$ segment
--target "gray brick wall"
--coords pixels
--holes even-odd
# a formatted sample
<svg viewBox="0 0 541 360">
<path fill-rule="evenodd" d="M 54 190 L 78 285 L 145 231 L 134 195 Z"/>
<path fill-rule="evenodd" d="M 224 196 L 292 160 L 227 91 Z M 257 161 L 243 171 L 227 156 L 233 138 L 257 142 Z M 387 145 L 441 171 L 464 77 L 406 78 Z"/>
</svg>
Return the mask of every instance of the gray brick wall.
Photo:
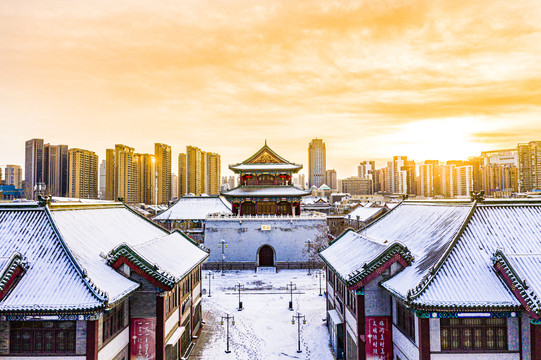
<svg viewBox="0 0 541 360">
<path fill-rule="evenodd" d="M 132 271 L 131 279 L 138 282 L 143 285 L 129 298 L 130 304 L 129 303 L 130 308 L 131 318 L 156 318 L 156 287 L 140 276 Z"/>
<path fill-rule="evenodd" d="M 86 344 L 87 326 L 87 322 L 85 321 L 77 321 L 76 326 L 76 354 L 78 355 L 82 355 L 86 354 Z"/>
<path fill-rule="evenodd" d="M 9 330 L 10 330 L 8 321 L 0 321 L 0 354 L 8 354 L 9 352 Z"/>
</svg>

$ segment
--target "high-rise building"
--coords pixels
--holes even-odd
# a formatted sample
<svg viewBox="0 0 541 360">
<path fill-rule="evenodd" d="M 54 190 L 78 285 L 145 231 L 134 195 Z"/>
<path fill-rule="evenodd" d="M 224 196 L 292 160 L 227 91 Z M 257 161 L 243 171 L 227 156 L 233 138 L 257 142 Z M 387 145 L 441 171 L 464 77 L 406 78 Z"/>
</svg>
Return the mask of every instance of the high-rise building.
<svg viewBox="0 0 541 360">
<path fill-rule="evenodd" d="M 137 184 L 137 190 L 138 194 L 136 202 L 141 202 L 147 204 L 155 204 L 156 202 L 160 203 L 158 195 L 157 197 L 156 184 L 156 164 L 155 157 L 150 154 L 135 153 L 133 157 L 134 176 L 135 176 Z"/>
<path fill-rule="evenodd" d="M 517 167 L 511 164 L 488 164 L 482 167 L 482 179 L 483 189 L 487 195 L 499 197 L 504 195 L 508 196 L 512 193 L 518 191 L 518 171 Z"/>
<path fill-rule="evenodd" d="M 192 146 L 187 146 L 186 150 L 187 166 L 187 193 L 191 193 L 195 195 L 199 195 L 203 193 L 204 189 L 204 184 L 202 171 L 203 165 L 202 152 L 199 148 Z"/>
<path fill-rule="evenodd" d="M 21 189 L 22 187 L 22 170 L 21 166 L 17 165 L 6 165 L 5 172 L 5 179 L 4 184 L 7 185 L 14 185 L 16 189 Z"/>
<path fill-rule="evenodd" d="M 526 192 L 541 189 L 541 141 L 532 141 L 526 144 L 518 144 L 517 149 L 518 175 L 518 186 L 520 192 Z"/>
<path fill-rule="evenodd" d="M 182 153 L 179 154 L 178 167 L 178 174 L 179 172 L 178 179 L 178 191 L 179 197 L 181 197 L 187 194 L 187 163 L 186 154 Z"/>
<path fill-rule="evenodd" d="M 116 200 L 121 199 L 127 203 L 136 203 L 141 201 L 141 194 L 140 190 L 141 178 L 141 172 L 140 167 L 142 154 L 135 154 L 134 150 L 135 149 L 121 144 L 116 144 L 114 150 L 110 149 L 106 149 L 106 175 L 107 185 L 106 189 L 107 199 Z M 153 157 L 148 154 L 143 154 L 147 156 L 149 163 Z"/>
<path fill-rule="evenodd" d="M 354 177 L 350 177 L 346 179 L 341 179 L 341 187 L 340 191 L 343 193 L 348 193 L 352 195 L 368 195 L 373 194 L 373 183 L 372 179 L 364 178 L 358 176 Z"/>
<path fill-rule="evenodd" d="M 420 182 L 419 183 L 420 187 L 419 192 L 420 196 L 425 197 L 434 197 L 434 165 L 429 163 L 425 164 L 427 163 L 419 165 L 419 178 Z"/>
<path fill-rule="evenodd" d="M 325 144 L 322 139 L 313 139 L 309 144 L 308 150 L 309 170 L 309 187 L 315 186 L 318 188 L 325 183 L 326 159 L 326 153 Z"/>
<path fill-rule="evenodd" d="M 102 160 L 102 161 L 99 167 L 99 173 L 98 194 L 98 198 L 101 199 L 105 199 L 106 197 L 106 172 L 107 174 L 106 160 Z"/>
<path fill-rule="evenodd" d="M 158 203 L 163 204 L 168 203 L 171 198 L 171 190 L 172 192 L 171 183 L 171 147 L 168 145 L 159 143 L 155 143 L 155 163 L 157 175 L 158 196 Z"/>
<path fill-rule="evenodd" d="M 337 174 L 336 170 L 332 169 L 330 170 L 326 170 L 325 173 L 325 184 L 331 188 L 331 190 L 338 190 L 338 185 Z"/>
<path fill-rule="evenodd" d="M 473 166 L 469 165 L 461 166 L 456 168 L 456 196 L 469 196 L 473 190 Z"/>
<path fill-rule="evenodd" d="M 63 197 L 67 196 L 68 190 L 68 145 L 57 145 L 45 144 L 43 152 L 43 163 L 44 181 L 46 185 L 46 192 L 51 195 Z"/>
<path fill-rule="evenodd" d="M 457 189 L 456 180 L 456 166 L 448 164 L 439 166 L 439 178 L 440 182 L 439 187 L 440 191 L 439 195 L 440 195 L 446 198 L 453 198 L 456 194 Z"/>
<path fill-rule="evenodd" d="M 221 159 L 219 154 L 209 152 L 205 152 L 205 166 L 206 174 L 205 178 L 206 188 L 206 193 L 210 195 L 216 195 L 220 194 L 220 188 L 221 166 Z"/>
<path fill-rule="evenodd" d="M 112 200 L 116 201 L 118 199 L 115 178 L 115 149 L 106 149 L 106 180 L 105 199 Z"/>
<path fill-rule="evenodd" d="M 43 174 L 43 159 L 44 139 L 32 139 L 25 142 L 25 190 L 27 198 L 35 199 L 35 194 L 34 189 L 36 185 L 43 186 L 45 185 Z"/>
<path fill-rule="evenodd" d="M 404 194 L 416 194 L 416 176 L 415 161 L 408 161 L 406 156 L 394 156 L 392 161 L 388 162 L 387 182 L 389 191 L 393 193 Z"/>
<path fill-rule="evenodd" d="M 171 193 L 172 199 L 176 199 L 179 197 L 178 194 L 178 190 L 179 184 L 178 177 L 177 175 L 173 173 L 171 176 L 171 183 L 172 189 Z"/>
<path fill-rule="evenodd" d="M 98 156 L 93 152 L 88 150 L 73 148 L 69 150 L 69 173 L 68 196 L 73 198 L 94 199 L 98 199 Z"/>
</svg>

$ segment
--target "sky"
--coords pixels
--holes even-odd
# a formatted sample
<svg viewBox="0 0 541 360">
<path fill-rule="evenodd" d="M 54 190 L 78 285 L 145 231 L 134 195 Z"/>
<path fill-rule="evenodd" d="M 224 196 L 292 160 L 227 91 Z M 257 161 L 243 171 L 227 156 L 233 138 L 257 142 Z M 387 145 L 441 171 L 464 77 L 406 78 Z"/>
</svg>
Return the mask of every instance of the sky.
<svg viewBox="0 0 541 360">
<path fill-rule="evenodd" d="M 36 137 L 51 143 L 93 150 L 104 160 L 105 150 L 119 143 L 135 147 L 136 152 L 153 152 L 155 141 L 172 145 L 174 160 L 173 172 L 177 172 L 177 154 L 190 145 L 221 154 L 223 168 L 248 158 L 267 141 L 283 157 L 307 167 L 307 148 L 311 138 L 323 138 L 327 147 L 327 168 L 337 169 L 339 178 L 355 175 L 359 160 L 376 160 L 379 167 L 396 154 L 420 161 L 459 159 L 479 155 L 481 151 L 516 147 L 517 143 L 541 139 L 541 2 L 537 0 L 438 0 L 370 1 L 294 0 L 213 0 L 151 1 L 15 0 L 0 2 L 0 164 L 24 164 L 24 141 Z"/>
</svg>

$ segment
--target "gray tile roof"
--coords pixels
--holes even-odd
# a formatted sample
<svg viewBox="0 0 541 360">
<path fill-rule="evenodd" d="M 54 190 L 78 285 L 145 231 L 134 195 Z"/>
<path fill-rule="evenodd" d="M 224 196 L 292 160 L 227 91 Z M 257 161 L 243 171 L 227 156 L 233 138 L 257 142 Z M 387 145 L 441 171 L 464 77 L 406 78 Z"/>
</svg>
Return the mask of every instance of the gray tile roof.
<svg viewBox="0 0 541 360">
<path fill-rule="evenodd" d="M 18 252 L 25 258 L 28 267 L 20 280 L 0 302 L 0 312 L 42 312 L 65 311 L 82 312 L 91 311 L 104 307 L 105 299 L 85 278 L 83 271 L 74 260 L 55 228 L 46 209 L 42 208 L 14 207 L 0 207 L 0 258 L 10 258 L 14 252 Z"/>
<path fill-rule="evenodd" d="M 231 204 L 226 200 L 218 196 L 184 196 L 178 200 L 175 204 L 165 211 L 152 219 L 158 221 L 171 221 L 194 220 L 204 220 L 208 215 L 216 213 L 231 213 Z"/>
</svg>

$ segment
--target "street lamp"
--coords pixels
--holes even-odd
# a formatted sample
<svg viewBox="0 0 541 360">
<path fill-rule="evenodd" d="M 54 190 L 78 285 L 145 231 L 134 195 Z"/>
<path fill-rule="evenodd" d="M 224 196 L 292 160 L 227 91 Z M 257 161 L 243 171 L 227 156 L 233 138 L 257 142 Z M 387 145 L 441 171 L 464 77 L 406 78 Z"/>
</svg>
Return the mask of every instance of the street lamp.
<svg viewBox="0 0 541 360">
<path fill-rule="evenodd" d="M 224 269 L 225 253 L 225 249 L 228 245 L 226 241 L 222 239 L 222 240 L 219 241 L 218 246 L 220 249 L 221 247 L 222 257 L 222 263 L 221 276 L 225 276 Z"/>
<path fill-rule="evenodd" d="M 293 299 L 292 295 L 294 288 L 296 291 L 296 284 L 292 283 L 292 281 L 291 280 L 289 284 L 286 284 L 286 290 L 290 290 L 291 298 L 289 304 L 289 310 L 292 311 L 293 311 Z"/>
<path fill-rule="evenodd" d="M 208 297 L 211 297 L 211 279 L 214 279 L 214 273 L 212 271 L 208 271 L 206 275 L 205 274 L 205 278 L 206 280 L 208 276 L 209 284 Z"/>
<path fill-rule="evenodd" d="M 229 331 L 229 320 L 232 320 L 232 325 L 235 325 L 235 322 L 234 317 L 227 313 L 225 317 L 223 316 L 222 315 L 221 325 L 223 325 L 225 320 L 227 325 L 226 330 L 226 344 L 227 344 L 225 353 L 229 353 L 231 352 L 229 348 L 229 338 L 230 340 Z"/>
<path fill-rule="evenodd" d="M 308 256 L 308 274 L 306 275 L 311 275 L 310 268 L 310 260 L 311 252 L 310 254 L 311 246 L 313 243 L 313 241 L 309 240 L 307 240 L 304 245 L 309 249 L 307 250 Z"/>
<path fill-rule="evenodd" d="M 245 289 L 244 285 L 239 281 L 235 286 L 234 289 L 234 291 L 238 291 L 239 298 L 239 302 L 238 311 L 242 311 L 243 309 L 243 305 L 241 301 L 241 291 L 244 291 Z"/>
<path fill-rule="evenodd" d="M 317 275 L 319 278 L 319 296 L 322 296 L 322 277 L 324 277 L 324 274 L 322 270 L 318 270 Z"/>
<path fill-rule="evenodd" d="M 306 320 L 304 315 L 301 315 L 300 313 L 296 313 L 298 314 L 292 316 L 292 324 L 295 324 L 295 320 L 297 320 L 298 328 L 298 348 L 297 353 L 301 353 L 302 351 L 300 347 L 300 332 L 301 318 L 303 324 L 306 324 Z"/>
</svg>

